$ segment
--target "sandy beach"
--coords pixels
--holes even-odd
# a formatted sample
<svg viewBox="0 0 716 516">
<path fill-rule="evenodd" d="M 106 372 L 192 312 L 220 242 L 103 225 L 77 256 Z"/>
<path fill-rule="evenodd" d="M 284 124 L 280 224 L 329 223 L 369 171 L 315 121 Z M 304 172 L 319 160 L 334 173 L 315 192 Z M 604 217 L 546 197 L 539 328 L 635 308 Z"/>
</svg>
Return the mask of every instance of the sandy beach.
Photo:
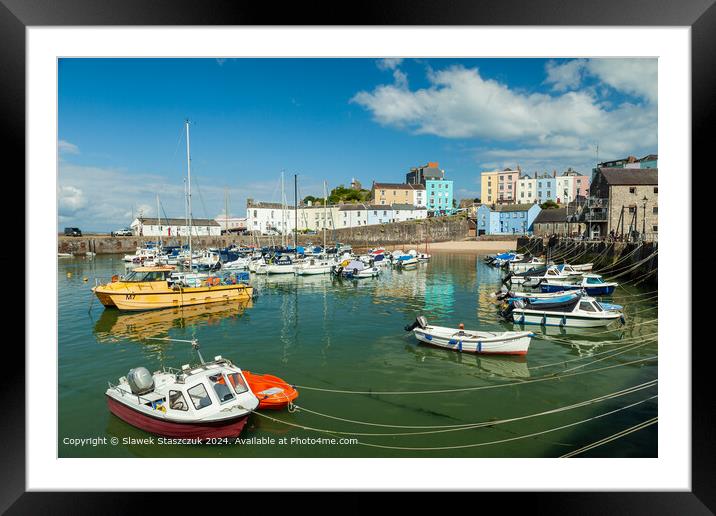
<svg viewBox="0 0 716 516">
<path fill-rule="evenodd" d="M 454 241 L 433 243 L 429 244 L 429 253 L 444 253 L 442 252 L 459 253 L 484 254 L 512 250 L 516 250 L 517 240 L 503 241 L 493 241 L 482 240 L 478 241 Z"/>
</svg>

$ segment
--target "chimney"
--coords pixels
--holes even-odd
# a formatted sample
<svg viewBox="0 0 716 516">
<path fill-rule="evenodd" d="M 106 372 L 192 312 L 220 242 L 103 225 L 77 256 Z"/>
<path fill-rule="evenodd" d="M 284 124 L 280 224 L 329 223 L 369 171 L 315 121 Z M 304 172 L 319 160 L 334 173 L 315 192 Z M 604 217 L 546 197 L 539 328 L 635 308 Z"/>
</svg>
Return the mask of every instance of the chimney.
<svg viewBox="0 0 716 516">
<path fill-rule="evenodd" d="M 556 178 L 556 169 L 553 169 L 553 178 Z"/>
</svg>

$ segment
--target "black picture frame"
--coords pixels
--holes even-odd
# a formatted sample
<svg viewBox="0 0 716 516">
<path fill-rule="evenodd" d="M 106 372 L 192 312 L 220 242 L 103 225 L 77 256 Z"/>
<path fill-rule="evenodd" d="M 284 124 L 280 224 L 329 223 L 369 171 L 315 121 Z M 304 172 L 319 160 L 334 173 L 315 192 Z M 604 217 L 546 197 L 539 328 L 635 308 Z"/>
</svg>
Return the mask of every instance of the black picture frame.
<svg viewBox="0 0 716 516">
<path fill-rule="evenodd" d="M 365 2 L 351 4 L 349 12 L 338 8 L 338 4 L 281 3 L 279 8 L 270 3 L 238 3 L 234 1 L 193 2 L 172 0 L 133 0 L 111 1 L 87 0 L 0 0 L 0 110 L 6 131 L 3 139 L 4 155 L 17 157 L 18 169 L 25 166 L 25 31 L 28 26 L 145 25 L 380 25 L 645 26 L 691 26 L 692 48 L 692 168 L 710 169 L 705 157 L 712 144 L 707 139 L 716 121 L 716 0 L 683 0 L 676 2 L 645 0 L 571 0 L 542 0 L 538 3 L 521 0 L 506 0 L 431 2 L 426 0 Z M 692 488 L 691 492 L 539 493 L 510 494 L 510 506 L 514 509 L 514 502 L 539 509 L 539 513 L 630 514 L 710 514 L 716 510 L 716 455 L 715 406 L 709 371 L 709 345 L 692 347 Z M 4 349 L 5 361 L 14 365 L 4 371 L 4 384 L 18 387 L 0 390 L 0 404 L 4 409 L 0 433 L 0 461 L 4 478 L 0 485 L 0 510 L 12 514 L 125 514 L 135 510 L 138 495 L 127 493 L 27 493 L 25 487 L 25 403 L 23 386 L 25 379 L 25 352 L 14 340 L 6 339 Z M 691 326 L 683 342 L 674 343 L 684 347 L 691 346 Z M 176 494 L 175 501 L 183 504 L 184 496 Z M 25 185 L 16 180 L 15 188 L 25 189 Z M 490 501 L 482 498 L 481 505 Z"/>
</svg>

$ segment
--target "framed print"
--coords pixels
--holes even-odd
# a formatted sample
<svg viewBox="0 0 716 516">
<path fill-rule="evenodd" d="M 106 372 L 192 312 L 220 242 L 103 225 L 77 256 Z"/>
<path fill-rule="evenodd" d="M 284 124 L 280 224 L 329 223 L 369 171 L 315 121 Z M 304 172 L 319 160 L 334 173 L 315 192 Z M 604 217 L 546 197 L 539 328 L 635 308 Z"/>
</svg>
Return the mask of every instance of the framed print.
<svg viewBox="0 0 716 516">
<path fill-rule="evenodd" d="M 208 15 L 197 7 L 115 5 L 109 14 L 84 0 L 57 6 L 2 0 L 3 111 L 8 122 L 7 153 L 22 154 L 26 177 L 26 353 L 12 346 L 9 386 L 2 395 L 7 413 L 3 462 L 12 474 L 3 485 L 2 508 L 17 514 L 71 508 L 70 491 L 519 491 L 558 511 L 627 509 L 636 513 L 707 512 L 713 509 L 713 440 L 704 346 L 692 346 L 691 247 L 691 169 L 702 159 L 713 112 L 715 8 L 707 1 L 657 9 L 648 2 L 564 5 L 545 1 L 541 10 L 525 10 L 520 3 L 456 4 L 448 12 L 430 4 L 362 10 L 350 26 L 314 11 L 266 13 L 260 8 L 222 6 Z M 87 506 L 130 508 L 136 497 L 93 496 Z"/>
</svg>

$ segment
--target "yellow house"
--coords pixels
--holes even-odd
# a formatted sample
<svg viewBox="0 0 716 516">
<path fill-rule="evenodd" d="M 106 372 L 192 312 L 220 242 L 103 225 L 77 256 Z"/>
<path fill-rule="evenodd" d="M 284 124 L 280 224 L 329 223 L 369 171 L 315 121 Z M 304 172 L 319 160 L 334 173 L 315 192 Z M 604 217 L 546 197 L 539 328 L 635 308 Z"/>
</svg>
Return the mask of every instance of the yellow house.
<svg viewBox="0 0 716 516">
<path fill-rule="evenodd" d="M 372 200 L 371 204 L 376 205 L 408 204 L 419 207 L 423 207 L 426 205 L 425 186 L 421 184 L 406 184 L 384 183 L 374 183 L 372 189 Z"/>
</svg>

